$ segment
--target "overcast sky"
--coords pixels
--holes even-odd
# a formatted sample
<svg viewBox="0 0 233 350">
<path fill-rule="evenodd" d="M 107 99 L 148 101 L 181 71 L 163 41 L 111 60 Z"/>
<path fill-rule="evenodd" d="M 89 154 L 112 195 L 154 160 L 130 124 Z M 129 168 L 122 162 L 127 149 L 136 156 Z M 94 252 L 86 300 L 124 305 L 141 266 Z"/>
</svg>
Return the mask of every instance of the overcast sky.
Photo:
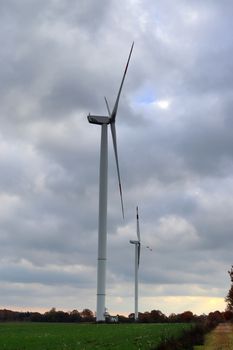
<svg viewBox="0 0 233 350">
<path fill-rule="evenodd" d="M 96 280 L 99 156 L 101 127 L 87 123 L 88 112 L 106 115 L 105 95 L 113 107 L 132 41 L 135 43 L 118 110 L 117 125 L 118 148 L 125 209 L 125 221 L 122 217 L 113 149 L 109 136 L 108 256 L 107 269 L 107 295 L 106 304 L 111 314 L 134 312 L 134 248 L 128 241 L 136 238 L 135 206 L 139 206 L 141 237 L 145 246 L 149 245 L 154 251 L 142 247 L 139 280 L 139 311 L 158 309 L 167 314 L 189 310 L 199 314 L 225 308 L 224 298 L 230 288 L 230 279 L 227 272 L 233 262 L 233 140 L 232 136 L 233 118 L 233 39 L 233 3 L 229 0 L 155 0 L 20 0 L 1 0 L 0 5 L 0 126 L 0 307 L 18 310 L 47 310 L 53 307 L 65 310 L 89 308 L 96 311 Z"/>
</svg>

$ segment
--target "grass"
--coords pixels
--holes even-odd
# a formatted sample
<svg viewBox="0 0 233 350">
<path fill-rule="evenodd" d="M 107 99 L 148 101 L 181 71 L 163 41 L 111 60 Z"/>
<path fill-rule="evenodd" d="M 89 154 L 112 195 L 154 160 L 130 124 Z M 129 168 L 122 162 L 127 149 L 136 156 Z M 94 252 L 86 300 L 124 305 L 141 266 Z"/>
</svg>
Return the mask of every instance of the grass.
<svg viewBox="0 0 233 350">
<path fill-rule="evenodd" d="M 192 326 L 188 324 L 119 324 L 115 325 L 107 324 L 98 325 L 94 324 L 77 324 L 45 323 L 0 323 L 0 338 L 1 350 L 91 350 L 95 349 L 104 350 L 130 350 L 137 349 L 144 350 L 154 348 L 166 339 L 172 336 L 177 337 L 181 334 L 184 329 L 188 329 Z"/>
<path fill-rule="evenodd" d="M 211 332 L 205 337 L 205 341 L 204 345 L 194 347 L 194 350 L 232 350 L 233 348 L 233 326 L 228 324 L 226 325 L 227 329 L 225 328 L 224 330 L 224 323 L 223 325 L 219 325 L 216 329 Z"/>
</svg>

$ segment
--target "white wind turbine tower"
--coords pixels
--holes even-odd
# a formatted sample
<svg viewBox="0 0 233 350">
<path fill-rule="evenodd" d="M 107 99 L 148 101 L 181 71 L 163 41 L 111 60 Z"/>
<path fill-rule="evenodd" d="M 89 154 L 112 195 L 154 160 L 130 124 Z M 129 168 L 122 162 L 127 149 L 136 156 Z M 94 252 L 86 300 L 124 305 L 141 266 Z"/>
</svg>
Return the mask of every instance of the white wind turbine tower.
<svg viewBox="0 0 233 350">
<path fill-rule="evenodd" d="M 135 245 L 135 321 L 139 320 L 138 319 L 138 273 L 140 260 L 141 242 L 140 235 L 139 218 L 138 211 L 138 207 L 136 207 L 136 218 L 137 232 L 137 236 L 138 240 L 130 240 L 130 243 Z M 145 247 L 152 251 L 152 249 L 148 246 Z"/>
<path fill-rule="evenodd" d="M 128 67 L 134 44 L 132 43 L 128 59 L 118 93 L 112 112 L 111 113 L 106 97 L 105 100 L 108 112 L 108 116 L 104 116 L 88 115 L 88 121 L 94 124 L 101 125 L 101 136 L 100 159 L 99 186 L 99 213 L 98 236 L 98 253 L 97 276 L 97 301 L 96 322 L 105 321 L 105 307 L 106 273 L 106 257 L 107 235 L 107 195 L 108 173 L 108 125 L 110 125 L 116 162 L 117 172 L 118 178 L 122 212 L 123 217 L 124 219 L 124 212 L 122 194 L 120 175 L 118 158 L 116 133 L 115 124 L 119 101 L 121 92 Z"/>
<path fill-rule="evenodd" d="M 140 260 L 140 254 L 141 246 L 140 233 L 139 222 L 138 207 L 136 207 L 136 213 L 137 231 L 137 236 L 138 240 L 130 240 L 130 243 L 135 245 L 135 321 L 139 320 L 138 319 L 138 272 Z"/>
</svg>

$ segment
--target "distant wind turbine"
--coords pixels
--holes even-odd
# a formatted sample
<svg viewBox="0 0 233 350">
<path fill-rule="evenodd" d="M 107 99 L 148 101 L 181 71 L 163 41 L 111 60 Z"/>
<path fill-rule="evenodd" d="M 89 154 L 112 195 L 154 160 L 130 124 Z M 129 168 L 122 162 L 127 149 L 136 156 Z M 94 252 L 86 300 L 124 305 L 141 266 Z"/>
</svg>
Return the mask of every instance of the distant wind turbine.
<svg viewBox="0 0 233 350">
<path fill-rule="evenodd" d="M 135 315 L 134 317 L 136 322 L 138 319 L 138 273 L 140 260 L 141 242 L 140 235 L 139 218 L 138 211 L 138 207 L 136 207 L 136 218 L 137 232 L 137 236 L 138 240 L 130 240 L 130 243 L 135 245 Z M 151 250 L 153 250 L 148 246 L 147 246 L 145 247 Z"/>
<path fill-rule="evenodd" d="M 107 235 L 107 194 L 108 172 L 108 133 L 107 126 L 110 125 L 112 137 L 116 163 L 119 187 L 122 213 L 124 219 L 124 211 L 122 193 L 120 174 L 118 158 L 116 131 L 115 124 L 119 101 L 121 92 L 127 71 L 134 44 L 132 43 L 128 59 L 114 106 L 111 113 L 108 102 L 105 96 L 105 101 L 108 113 L 108 116 L 87 115 L 88 121 L 91 123 L 101 125 L 101 136 L 100 159 L 99 186 L 99 213 L 98 236 L 98 253 L 97 276 L 97 301 L 96 322 L 105 321 L 105 312 L 106 278 L 106 257 Z"/>
</svg>

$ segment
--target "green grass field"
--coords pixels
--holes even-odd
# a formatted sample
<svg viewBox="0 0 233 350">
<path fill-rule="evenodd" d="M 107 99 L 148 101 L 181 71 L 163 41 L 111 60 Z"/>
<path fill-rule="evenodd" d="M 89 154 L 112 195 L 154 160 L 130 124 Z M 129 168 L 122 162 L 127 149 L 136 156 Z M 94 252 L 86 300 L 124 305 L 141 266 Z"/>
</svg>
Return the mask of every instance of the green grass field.
<svg viewBox="0 0 233 350">
<path fill-rule="evenodd" d="M 151 349 L 157 345 L 166 338 L 173 336 L 179 336 L 183 330 L 192 327 L 188 324 L 118 324 L 114 325 L 108 324 L 97 325 L 93 324 L 78 324 L 32 323 L 0 323 L 0 350 L 45 350 L 89 350 L 98 349 L 103 350 L 107 349 L 112 350 Z"/>
</svg>

